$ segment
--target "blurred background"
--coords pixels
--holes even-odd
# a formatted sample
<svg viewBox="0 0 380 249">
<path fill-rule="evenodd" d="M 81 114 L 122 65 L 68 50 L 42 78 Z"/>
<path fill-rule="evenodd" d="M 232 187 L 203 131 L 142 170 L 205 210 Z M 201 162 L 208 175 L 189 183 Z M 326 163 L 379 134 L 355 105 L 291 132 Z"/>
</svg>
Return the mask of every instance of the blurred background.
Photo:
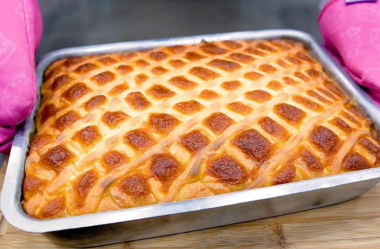
<svg viewBox="0 0 380 249">
<path fill-rule="evenodd" d="M 319 42 L 321 40 L 317 23 L 319 0 L 179 0 L 64 0 L 39 0 L 44 22 L 44 33 L 37 56 L 37 59 L 48 52 L 61 48 L 88 45 L 145 39 L 150 39 L 224 32 L 285 28 L 297 29 L 311 33 Z"/>
</svg>

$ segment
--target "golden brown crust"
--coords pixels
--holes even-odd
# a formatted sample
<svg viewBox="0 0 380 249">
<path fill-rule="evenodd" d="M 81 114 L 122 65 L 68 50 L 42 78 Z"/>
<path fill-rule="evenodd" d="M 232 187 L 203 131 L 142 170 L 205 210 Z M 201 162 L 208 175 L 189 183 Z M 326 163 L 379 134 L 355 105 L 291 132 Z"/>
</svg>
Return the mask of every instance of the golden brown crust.
<svg viewBox="0 0 380 249">
<path fill-rule="evenodd" d="M 209 196 L 252 188 L 280 184 L 334 174 L 375 167 L 380 164 L 380 143 L 362 112 L 350 101 L 342 90 L 323 71 L 322 66 L 311 57 L 301 44 L 285 40 L 227 41 L 159 48 L 138 53 L 98 55 L 64 59 L 53 63 L 45 72 L 45 81 L 41 90 L 44 99 L 36 117 L 37 135 L 31 145 L 23 187 L 25 211 L 32 217 L 47 219 Z"/>
</svg>

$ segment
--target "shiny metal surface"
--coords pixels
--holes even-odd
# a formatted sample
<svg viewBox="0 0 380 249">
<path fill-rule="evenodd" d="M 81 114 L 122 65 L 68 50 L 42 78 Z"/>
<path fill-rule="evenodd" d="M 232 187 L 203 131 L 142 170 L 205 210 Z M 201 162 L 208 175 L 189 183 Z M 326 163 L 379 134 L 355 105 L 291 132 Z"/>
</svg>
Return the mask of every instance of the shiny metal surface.
<svg viewBox="0 0 380 249">
<path fill-rule="evenodd" d="M 371 169 L 274 186 L 178 202 L 160 204 L 121 210 L 48 220 L 37 220 L 26 215 L 21 206 L 22 182 L 24 174 L 24 165 L 29 146 L 31 135 L 35 132 L 34 119 L 39 102 L 37 102 L 32 114 L 18 129 L 13 145 L 5 178 L 1 201 L 2 211 L 7 220 L 16 227 L 28 232 L 43 233 L 57 243 L 78 247 L 101 245 L 184 232 L 264 218 L 335 204 L 357 197 L 374 187 L 380 180 L 380 168 Z M 142 50 L 162 46 L 197 43 L 204 39 L 209 41 L 221 40 L 289 38 L 297 40 L 305 44 L 314 58 L 321 62 L 326 70 L 357 103 L 374 122 L 377 127 L 380 123 L 380 112 L 376 105 L 350 78 L 314 40 L 311 36 L 303 32 L 291 30 L 269 30 L 263 31 L 228 33 L 178 38 L 120 43 L 64 49 L 47 54 L 38 65 L 37 74 L 37 81 L 40 87 L 43 80 L 43 73 L 47 66 L 57 59 L 88 54 L 105 53 Z"/>
</svg>

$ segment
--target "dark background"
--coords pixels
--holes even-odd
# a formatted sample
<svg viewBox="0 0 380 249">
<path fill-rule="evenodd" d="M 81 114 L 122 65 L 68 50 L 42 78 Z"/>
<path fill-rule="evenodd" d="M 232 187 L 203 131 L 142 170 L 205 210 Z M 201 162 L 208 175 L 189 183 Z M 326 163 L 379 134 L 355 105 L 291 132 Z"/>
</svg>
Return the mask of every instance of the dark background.
<svg viewBox="0 0 380 249">
<path fill-rule="evenodd" d="M 224 32 L 281 28 L 287 28 L 303 30 L 313 35 L 320 41 L 320 36 L 317 21 L 319 0 L 39 0 L 44 22 L 44 32 L 38 53 L 37 59 L 48 52 L 61 48 L 114 42 L 182 36 Z"/>
</svg>

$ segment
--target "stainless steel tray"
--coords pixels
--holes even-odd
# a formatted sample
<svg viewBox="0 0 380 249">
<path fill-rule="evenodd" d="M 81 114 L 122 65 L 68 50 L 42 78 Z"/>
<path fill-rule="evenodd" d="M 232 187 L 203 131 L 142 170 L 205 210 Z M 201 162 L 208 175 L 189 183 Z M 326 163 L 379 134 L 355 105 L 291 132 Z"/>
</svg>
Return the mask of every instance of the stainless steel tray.
<svg viewBox="0 0 380 249">
<path fill-rule="evenodd" d="M 380 168 L 371 169 L 274 186 L 178 202 L 154 205 L 50 220 L 38 220 L 30 217 L 24 213 L 21 205 L 22 183 L 24 175 L 24 164 L 29 148 L 30 138 L 35 131 L 34 121 L 36 110 L 40 104 L 38 100 L 32 113 L 25 123 L 19 126 L 13 144 L 6 174 L 2 195 L 1 203 L 3 214 L 12 225 L 27 232 L 43 233 L 52 240 L 60 244 L 78 247 L 101 245 L 178 233 L 242 222 L 275 216 L 331 205 L 352 199 L 368 191 L 380 181 Z M 270 30 L 266 31 L 253 31 L 196 36 L 155 40 L 128 42 L 63 49 L 47 54 L 40 62 L 37 69 L 37 80 L 39 88 L 43 81 L 43 74 L 46 68 L 55 60 L 68 57 L 94 54 L 144 50 L 161 46 L 167 46 L 198 43 L 203 39 L 210 41 L 221 40 L 290 38 L 302 42 L 309 50 L 314 58 L 322 63 L 327 73 L 335 79 L 351 98 L 363 109 L 367 116 L 375 122 L 376 128 L 380 123 L 380 112 L 376 105 L 351 79 L 315 41 L 310 35 L 299 31 L 289 30 Z"/>
</svg>

